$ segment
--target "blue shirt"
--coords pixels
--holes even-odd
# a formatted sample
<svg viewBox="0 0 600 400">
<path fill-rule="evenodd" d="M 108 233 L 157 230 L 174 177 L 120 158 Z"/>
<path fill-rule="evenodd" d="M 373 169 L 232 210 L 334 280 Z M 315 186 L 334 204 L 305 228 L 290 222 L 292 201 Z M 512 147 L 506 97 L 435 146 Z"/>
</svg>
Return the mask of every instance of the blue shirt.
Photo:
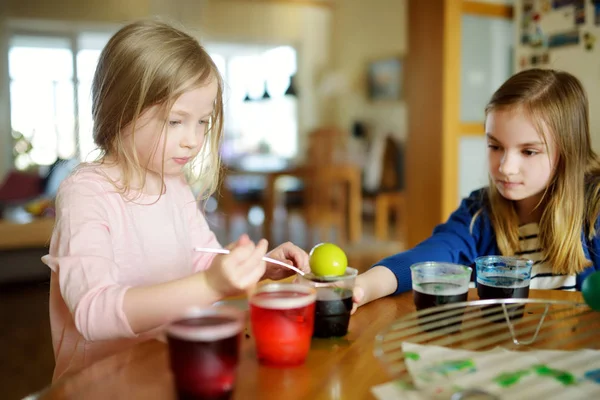
<svg viewBox="0 0 600 400">
<path fill-rule="evenodd" d="M 429 261 L 450 262 L 469 266 L 473 265 L 476 258 L 480 256 L 501 254 L 497 244 L 495 235 L 489 215 L 485 207 L 477 218 L 471 231 L 470 227 L 474 214 L 483 208 L 484 188 L 471 193 L 469 197 L 464 199 L 457 210 L 451 214 L 448 221 L 435 227 L 432 236 L 411 249 L 383 259 L 375 265 L 385 266 L 393 272 L 397 279 L 398 285 L 394 294 L 398 294 L 412 289 L 410 266 L 415 263 Z M 581 237 L 584 253 L 587 259 L 592 260 L 592 265 L 581 272 L 577 276 L 576 289 L 581 291 L 581 284 L 586 277 L 594 271 L 600 269 L 600 238 L 597 236 L 588 241 L 584 227 L 582 227 Z M 600 230 L 600 220 L 596 219 L 596 230 Z"/>
</svg>

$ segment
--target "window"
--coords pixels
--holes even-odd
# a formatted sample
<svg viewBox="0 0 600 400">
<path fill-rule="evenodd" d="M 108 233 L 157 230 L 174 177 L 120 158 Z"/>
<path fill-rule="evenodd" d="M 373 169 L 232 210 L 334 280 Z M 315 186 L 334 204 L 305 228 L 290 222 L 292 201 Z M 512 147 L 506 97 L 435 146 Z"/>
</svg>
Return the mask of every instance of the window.
<svg viewBox="0 0 600 400">
<path fill-rule="evenodd" d="M 261 163 L 267 162 L 268 155 L 278 159 L 293 158 L 297 153 L 297 133 L 298 129 L 296 97 L 285 94 L 296 71 L 296 51 L 290 46 L 265 47 L 238 45 L 210 45 L 206 47 L 222 73 L 225 83 L 225 91 L 224 95 L 225 109 L 224 143 L 221 150 L 225 163 L 249 155 L 261 155 Z"/>
<path fill-rule="evenodd" d="M 63 159 L 76 158 L 83 160 L 93 157 L 93 149 L 91 109 L 91 83 L 100 52 L 110 37 L 109 33 L 81 33 L 74 35 L 34 35 L 16 34 L 11 36 L 9 44 L 9 62 L 11 117 L 15 154 L 15 168 L 24 169 L 37 165 L 50 165 L 59 158 Z"/>
<path fill-rule="evenodd" d="M 9 43 L 9 61 L 11 116 L 15 154 L 15 167 L 24 169 L 37 165 L 49 165 L 59 159 L 93 160 L 97 155 L 92 137 L 91 98 L 91 84 L 101 50 L 110 38 L 110 33 L 79 32 L 67 35 L 33 34 L 13 34 Z M 283 159 L 295 157 L 297 151 L 297 98 L 285 94 L 296 71 L 296 51 L 290 46 L 271 47 L 236 45 L 216 45 L 207 47 L 224 78 L 225 132 L 222 152 L 225 162 L 246 155 L 265 155 Z"/>
</svg>

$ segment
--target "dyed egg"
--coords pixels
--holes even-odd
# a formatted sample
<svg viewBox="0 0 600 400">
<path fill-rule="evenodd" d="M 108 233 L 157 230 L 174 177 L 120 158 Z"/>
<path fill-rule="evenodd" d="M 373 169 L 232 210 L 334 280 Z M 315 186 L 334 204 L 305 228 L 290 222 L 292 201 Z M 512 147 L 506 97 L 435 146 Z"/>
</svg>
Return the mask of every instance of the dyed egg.
<svg viewBox="0 0 600 400">
<path fill-rule="evenodd" d="M 331 243 L 320 243 L 311 249 L 309 262 L 312 273 L 317 276 L 339 276 L 344 275 L 348 264 L 347 256 L 341 248 Z"/>
<path fill-rule="evenodd" d="M 588 306 L 592 309 L 596 311 L 600 311 L 600 271 L 596 271 L 586 277 L 582 284 L 581 290 L 584 299 Z"/>
</svg>

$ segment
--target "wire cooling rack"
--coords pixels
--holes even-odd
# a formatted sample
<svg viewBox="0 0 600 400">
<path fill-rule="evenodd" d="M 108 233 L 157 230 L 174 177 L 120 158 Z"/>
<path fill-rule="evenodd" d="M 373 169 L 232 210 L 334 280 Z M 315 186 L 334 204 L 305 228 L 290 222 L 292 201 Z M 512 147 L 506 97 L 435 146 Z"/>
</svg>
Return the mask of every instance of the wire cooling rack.
<svg viewBox="0 0 600 400">
<path fill-rule="evenodd" d="M 402 343 L 407 342 L 467 350 L 484 351 L 499 347 L 514 351 L 522 351 L 546 349 L 561 350 L 600 349 L 600 313 L 590 309 L 586 304 L 568 301 L 533 299 L 503 299 L 501 300 L 480 300 L 451 304 L 423 310 L 409 314 L 398 319 L 375 338 L 375 354 L 383 363 L 393 378 L 402 380 L 409 385 L 413 383 L 406 367 Z"/>
</svg>

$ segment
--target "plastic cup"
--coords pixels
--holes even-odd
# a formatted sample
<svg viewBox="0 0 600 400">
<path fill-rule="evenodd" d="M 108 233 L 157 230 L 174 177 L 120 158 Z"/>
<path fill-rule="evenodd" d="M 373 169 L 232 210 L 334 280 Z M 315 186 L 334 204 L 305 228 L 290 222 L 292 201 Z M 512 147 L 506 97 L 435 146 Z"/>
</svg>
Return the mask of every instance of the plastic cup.
<svg viewBox="0 0 600 400">
<path fill-rule="evenodd" d="M 309 350 L 314 326 L 314 321 L 316 290 L 308 286 L 294 283 L 271 283 L 257 286 L 250 296 L 250 317 L 253 335 L 255 340 L 258 359 L 261 364 L 282 367 L 300 365 L 304 363 Z"/>
<path fill-rule="evenodd" d="M 476 259 L 476 278 L 478 295 L 480 299 L 491 299 L 528 298 L 533 261 L 519 257 L 509 256 L 484 256 Z M 512 305 L 508 304 L 507 307 L 509 309 L 511 318 L 522 318 L 524 311 L 524 306 Z M 497 318 L 497 314 L 503 312 L 499 310 L 497 313 L 488 313 L 491 308 L 497 309 L 501 306 L 491 306 L 482 308 L 494 321 L 500 321 L 505 320 L 503 316 Z"/>
<path fill-rule="evenodd" d="M 236 370 L 238 364 L 241 335 L 244 325 L 244 313 L 233 307 L 214 307 L 194 309 L 189 312 L 181 319 L 171 324 L 166 331 L 169 346 L 170 364 L 173 374 L 179 400 L 195 399 L 212 400 L 230 399 L 234 389 Z"/>
<path fill-rule="evenodd" d="M 470 278 L 472 272 L 472 268 L 462 265 L 443 262 L 423 262 L 411 265 L 411 274 L 414 304 L 418 312 L 419 311 L 439 306 L 467 301 Z M 430 331 L 441 329 L 447 326 L 455 326 L 454 332 L 458 330 L 462 321 L 462 313 L 460 317 L 456 315 L 451 315 L 452 320 L 445 325 L 426 330 Z M 428 321 L 427 324 L 438 323 L 445 318 Z M 438 314 L 436 311 L 432 313 L 426 313 L 423 318 Z"/>
<path fill-rule="evenodd" d="M 352 300 L 355 281 L 358 272 L 356 269 L 347 267 L 344 275 L 327 277 L 320 277 L 313 274 L 307 274 L 297 277 L 297 281 L 302 284 L 315 288 L 316 292 L 315 315 L 315 320 L 313 337 L 323 338 L 338 337 L 343 337 L 348 333 L 348 329 L 353 302 Z"/>
</svg>

